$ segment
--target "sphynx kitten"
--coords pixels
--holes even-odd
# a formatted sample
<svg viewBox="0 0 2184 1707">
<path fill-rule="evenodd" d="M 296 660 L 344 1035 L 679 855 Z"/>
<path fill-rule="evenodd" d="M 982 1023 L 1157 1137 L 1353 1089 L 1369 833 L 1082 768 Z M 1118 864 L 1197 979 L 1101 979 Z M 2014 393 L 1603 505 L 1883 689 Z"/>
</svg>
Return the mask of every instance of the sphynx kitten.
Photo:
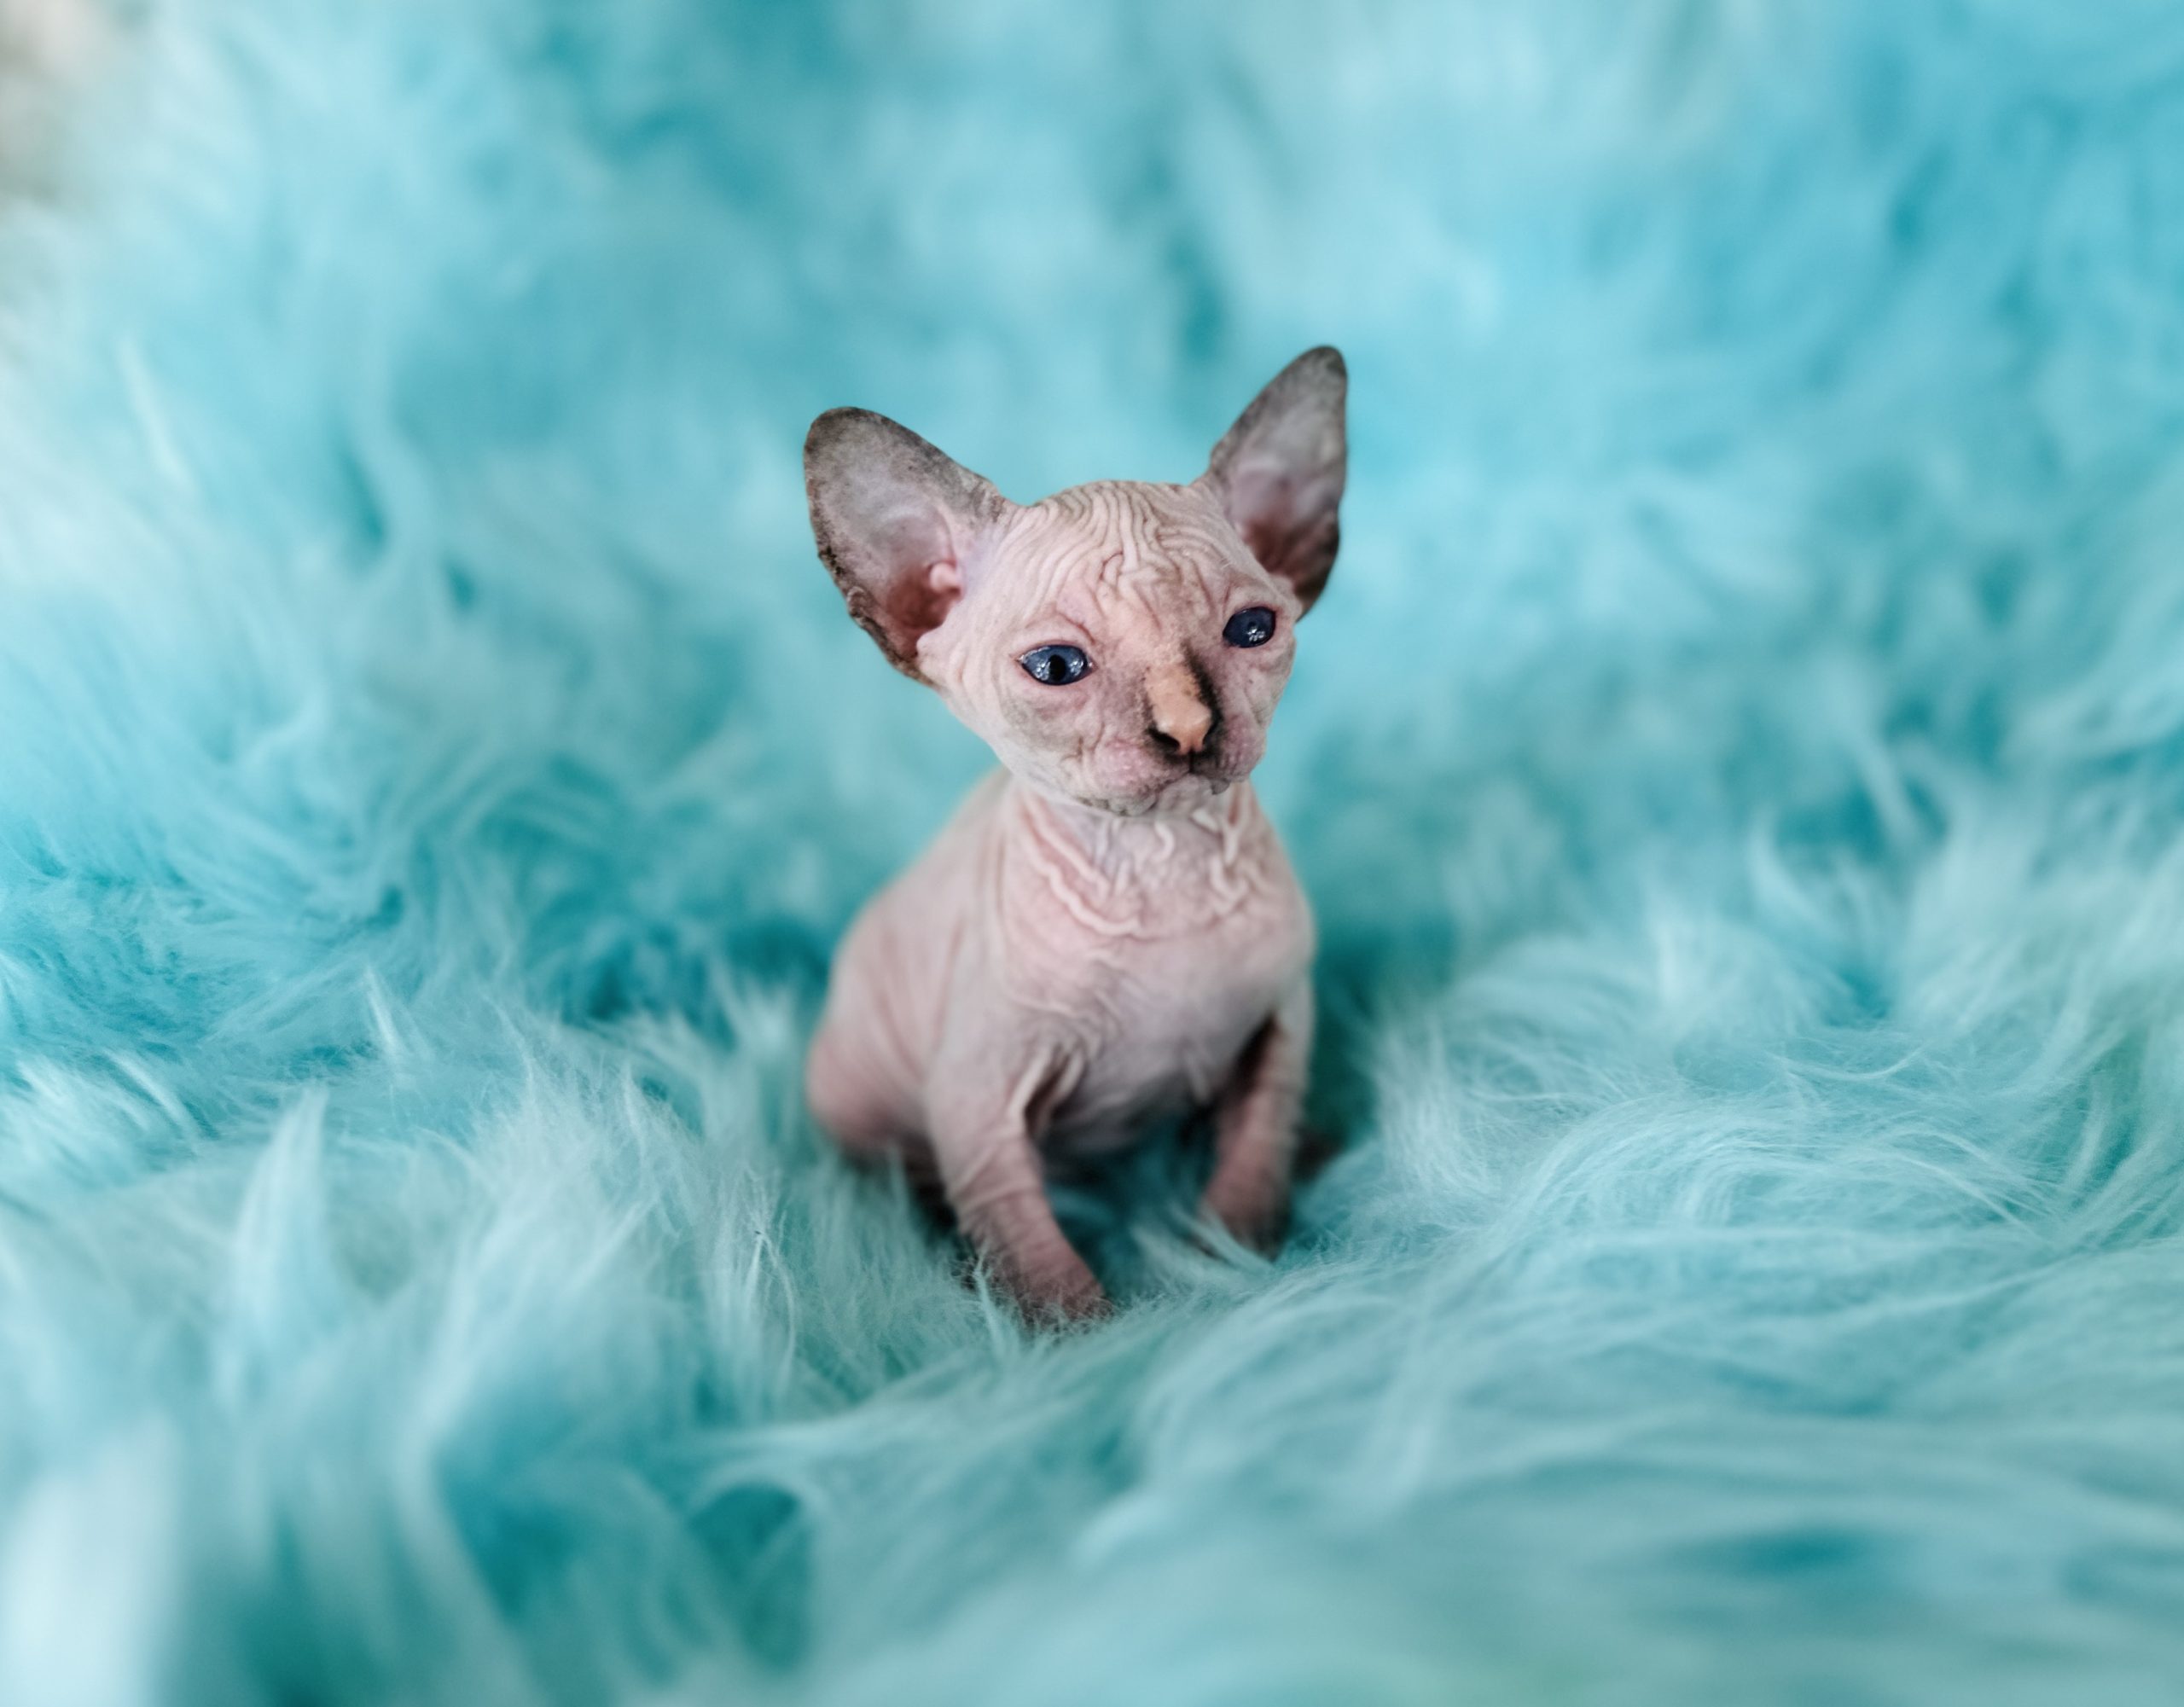
<svg viewBox="0 0 2184 1707">
<path fill-rule="evenodd" d="M 1211 1110 L 1216 1158 L 1202 1208 L 1246 1242 L 1271 1243 L 1284 1221 L 1312 1026 L 1313 923 L 1306 901 L 1248 781 L 1292 664 L 1294 625 L 1329 577 L 1345 473 L 1345 368 L 1338 351 L 1322 346 L 1296 359 L 1251 404 L 1189 485 L 1098 481 L 1020 507 L 906 428 L 868 410 L 832 409 L 812 424 L 805 448 L 807 491 L 818 551 L 861 624 L 897 668 L 932 687 L 1006 767 L 979 786 L 923 856 L 865 908 L 840 945 L 805 1075 L 815 1117 L 855 1157 L 901 1156 L 937 1173 L 964 1233 L 1030 1310 L 1083 1315 L 1106 1308 L 1101 1285 L 1058 1226 L 1046 1192 L 1042 1158 L 1127 1144 L 1142 1121 L 1165 1112 Z"/>
</svg>

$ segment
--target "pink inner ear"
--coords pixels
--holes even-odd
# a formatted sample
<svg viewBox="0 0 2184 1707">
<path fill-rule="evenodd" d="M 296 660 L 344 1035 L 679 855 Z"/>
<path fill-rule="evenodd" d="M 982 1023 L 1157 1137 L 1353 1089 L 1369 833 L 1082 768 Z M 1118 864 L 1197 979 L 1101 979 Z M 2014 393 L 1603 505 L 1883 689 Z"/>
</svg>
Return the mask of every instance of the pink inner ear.
<svg viewBox="0 0 2184 1707">
<path fill-rule="evenodd" d="M 892 624 L 915 645 L 916 638 L 940 625 L 961 592 L 961 580 L 952 562 L 942 562 L 931 565 L 926 571 L 897 576 L 887 587 L 881 601 Z"/>
<path fill-rule="evenodd" d="M 962 579 L 946 522 L 921 503 L 898 511 L 886 530 L 885 559 L 892 566 L 876 590 L 878 603 L 902 647 L 914 649 L 918 639 L 941 623 L 962 592 Z"/>
<path fill-rule="evenodd" d="M 1249 464 L 1231 467 L 1225 499 L 1226 512 L 1256 560 L 1271 574 L 1288 583 L 1308 610 L 1316 601 L 1332 566 L 1338 540 L 1337 507 L 1340 491 L 1339 478 L 1300 473 L 1282 462 L 1254 458 Z"/>
<path fill-rule="evenodd" d="M 1301 523 L 1297 483 L 1277 467 L 1264 466 L 1238 469 L 1232 474 L 1227 507 L 1246 544 L 1262 565 L 1275 572 L 1284 572 Z"/>
</svg>

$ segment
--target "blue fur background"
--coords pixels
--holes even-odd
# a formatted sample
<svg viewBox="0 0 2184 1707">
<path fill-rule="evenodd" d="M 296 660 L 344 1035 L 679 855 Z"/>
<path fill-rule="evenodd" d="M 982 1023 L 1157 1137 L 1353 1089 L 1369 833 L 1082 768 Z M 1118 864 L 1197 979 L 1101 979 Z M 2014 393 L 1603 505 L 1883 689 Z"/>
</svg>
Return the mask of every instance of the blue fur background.
<svg viewBox="0 0 2184 1707">
<path fill-rule="evenodd" d="M 7 1703 L 2154 1703 L 2184 1674 L 2184 13 L 2159 0 L 1475 0 L 1462 5 L 732 6 L 683 0 L 200 3 L 142 8 L 74 104 L 57 177 L 0 210 L 0 1687 Z M 1185 479 L 1260 382 L 1320 340 L 1350 358 L 1354 455 L 1343 553 L 1261 775 L 1325 927 L 1316 1123 L 1339 1143 L 1275 1264 L 1194 1251 L 1159 1151 L 1078 1205 L 1128 1307 L 1083 1335 L 1034 1334 L 973 1292 L 900 1191 L 833 1161 L 799 1108 L 797 1067 L 833 938 L 982 769 L 982 752 L 846 622 L 807 537 L 797 457 L 807 419 L 845 402 L 895 414 L 1021 498 L 1095 476 Z"/>
</svg>

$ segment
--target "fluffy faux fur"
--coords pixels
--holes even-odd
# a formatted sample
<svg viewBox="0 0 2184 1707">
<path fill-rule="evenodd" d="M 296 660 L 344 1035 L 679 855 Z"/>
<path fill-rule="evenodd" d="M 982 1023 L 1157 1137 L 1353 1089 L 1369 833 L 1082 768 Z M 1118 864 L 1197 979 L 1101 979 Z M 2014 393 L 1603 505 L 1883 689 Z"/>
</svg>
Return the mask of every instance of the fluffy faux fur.
<svg viewBox="0 0 2184 1707">
<path fill-rule="evenodd" d="M 58 1703 L 2156 1702 L 2184 1676 L 2184 20 L 2154 0 L 1782 3 L 817 8 L 670 0 L 131 7 L 0 242 L 0 1697 Z M 1323 339 L 1351 360 L 1353 457 L 1345 547 L 1260 775 L 1323 923 L 1316 1123 L 1335 1148 L 1274 1265 L 1187 1236 L 1188 1158 L 1165 1151 L 1085 1192 L 1081 1216 L 1124 1307 L 1089 1332 L 1037 1333 L 974 1291 L 899 1184 L 855 1177 L 816 1138 L 796 1090 L 825 953 L 857 902 L 926 836 L 983 760 L 921 690 L 877 667 L 810 550 L 797 459 L 804 422 L 850 396 L 908 421 L 1020 496 L 1098 474 L 1182 479 L 1266 370 Z"/>
</svg>

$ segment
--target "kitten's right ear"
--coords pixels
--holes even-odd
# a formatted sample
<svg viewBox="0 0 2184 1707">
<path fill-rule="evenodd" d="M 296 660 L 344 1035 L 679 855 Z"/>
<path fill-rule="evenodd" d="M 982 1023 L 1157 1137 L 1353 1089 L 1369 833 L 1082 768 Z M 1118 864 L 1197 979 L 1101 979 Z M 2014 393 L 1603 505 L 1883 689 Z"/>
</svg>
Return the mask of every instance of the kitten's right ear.
<svg viewBox="0 0 2184 1707">
<path fill-rule="evenodd" d="M 810 429 L 804 448 L 805 480 L 812 526 L 820 556 L 845 597 L 851 617 L 870 633 L 891 663 L 915 679 L 924 679 L 917 665 L 917 642 L 943 621 L 963 592 L 965 560 L 979 538 L 1005 512 L 1008 502 L 989 481 L 957 464 L 928 442 L 885 416 L 861 409 L 835 409 L 819 415 Z"/>
</svg>

